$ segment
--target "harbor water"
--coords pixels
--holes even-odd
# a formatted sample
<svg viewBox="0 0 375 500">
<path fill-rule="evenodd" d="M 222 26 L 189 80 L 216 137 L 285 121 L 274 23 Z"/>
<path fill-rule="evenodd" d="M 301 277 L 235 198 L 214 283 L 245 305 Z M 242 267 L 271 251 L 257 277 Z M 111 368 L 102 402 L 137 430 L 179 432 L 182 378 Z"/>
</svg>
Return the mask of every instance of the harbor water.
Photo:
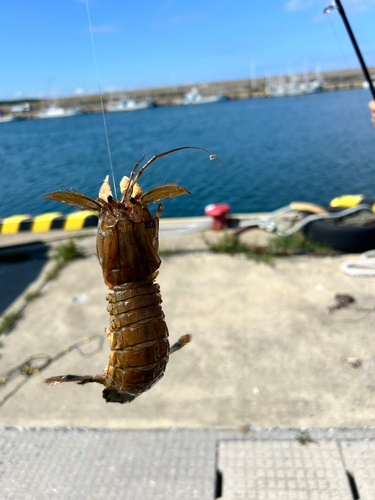
<svg viewBox="0 0 375 500">
<path fill-rule="evenodd" d="M 369 196 L 375 195 L 375 131 L 372 126 L 367 106 L 370 96 L 368 90 L 349 90 L 286 98 L 237 100 L 196 106 L 167 107 L 120 113 L 105 113 L 115 178 L 117 187 L 123 175 L 128 175 L 135 163 L 146 153 L 146 160 L 167 150 L 183 146 L 195 146 L 208 149 L 223 162 L 211 161 L 205 152 L 191 150 L 181 151 L 155 161 L 143 174 L 140 184 L 146 190 L 163 182 L 177 181 L 193 194 L 166 201 L 164 215 L 169 217 L 203 215 L 205 206 L 210 203 L 225 202 L 230 204 L 234 213 L 244 213 L 274 210 L 293 201 L 307 201 L 325 205 L 333 197 L 345 194 L 362 193 Z M 95 198 L 105 176 L 110 173 L 110 168 L 102 115 L 94 114 L 58 119 L 20 121 L 0 124 L 0 167 L 1 181 L 0 218 L 21 214 L 37 215 L 46 212 L 58 211 L 71 212 L 72 208 L 43 199 L 44 193 L 65 188 L 74 188 Z"/>
</svg>

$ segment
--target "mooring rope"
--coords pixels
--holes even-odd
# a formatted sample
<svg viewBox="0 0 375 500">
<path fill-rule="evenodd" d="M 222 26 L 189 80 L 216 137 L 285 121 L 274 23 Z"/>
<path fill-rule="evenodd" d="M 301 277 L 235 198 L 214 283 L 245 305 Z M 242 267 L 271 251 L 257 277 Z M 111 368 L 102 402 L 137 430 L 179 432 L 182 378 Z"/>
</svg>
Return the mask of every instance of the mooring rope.
<svg viewBox="0 0 375 500">
<path fill-rule="evenodd" d="M 340 267 L 342 271 L 346 274 L 350 276 L 357 277 L 370 277 L 375 276 L 375 250 L 371 250 L 362 254 L 360 260 L 349 260 L 344 262 Z"/>
</svg>

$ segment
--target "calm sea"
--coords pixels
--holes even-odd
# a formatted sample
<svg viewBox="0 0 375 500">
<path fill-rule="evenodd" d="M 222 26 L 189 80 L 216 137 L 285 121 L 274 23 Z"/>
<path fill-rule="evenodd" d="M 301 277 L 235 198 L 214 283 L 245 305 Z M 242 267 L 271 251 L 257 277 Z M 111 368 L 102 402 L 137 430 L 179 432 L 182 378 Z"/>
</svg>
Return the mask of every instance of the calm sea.
<svg viewBox="0 0 375 500">
<path fill-rule="evenodd" d="M 224 165 L 216 161 L 210 161 L 208 155 L 199 151 L 181 151 L 156 161 L 143 175 L 141 184 L 144 190 L 166 181 L 177 181 L 194 194 L 166 201 L 164 215 L 169 217 L 203 215 L 205 205 L 215 202 L 229 202 L 234 213 L 274 210 L 296 200 L 324 204 L 337 195 L 352 193 L 375 195 L 375 131 L 372 127 L 367 106 L 370 96 L 368 90 L 350 90 L 289 98 L 240 100 L 197 106 L 165 107 L 132 112 L 106 114 L 106 118 L 116 182 L 129 173 L 144 151 L 147 159 L 166 150 L 182 146 L 198 146 L 209 150 L 220 158 Z M 53 211 L 70 212 L 72 208 L 42 199 L 43 193 L 64 188 L 75 188 L 95 198 L 104 178 L 110 171 L 102 118 L 99 114 L 51 120 L 34 120 L 0 124 L 0 167 L 1 183 L 0 218 L 18 214 L 37 214 Z"/>
</svg>

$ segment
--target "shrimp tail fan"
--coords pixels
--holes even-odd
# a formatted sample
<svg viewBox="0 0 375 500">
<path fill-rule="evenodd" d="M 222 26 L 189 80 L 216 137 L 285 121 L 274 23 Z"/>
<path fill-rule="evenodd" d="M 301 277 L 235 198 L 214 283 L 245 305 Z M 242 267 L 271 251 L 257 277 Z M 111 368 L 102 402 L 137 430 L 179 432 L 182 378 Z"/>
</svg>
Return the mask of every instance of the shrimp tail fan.
<svg viewBox="0 0 375 500">
<path fill-rule="evenodd" d="M 101 202 L 104 200 L 96 200 L 78 191 L 74 190 L 61 190 L 52 192 L 46 194 L 44 199 L 52 200 L 57 202 L 64 203 L 73 207 L 80 210 L 99 211 L 102 207 Z"/>
</svg>

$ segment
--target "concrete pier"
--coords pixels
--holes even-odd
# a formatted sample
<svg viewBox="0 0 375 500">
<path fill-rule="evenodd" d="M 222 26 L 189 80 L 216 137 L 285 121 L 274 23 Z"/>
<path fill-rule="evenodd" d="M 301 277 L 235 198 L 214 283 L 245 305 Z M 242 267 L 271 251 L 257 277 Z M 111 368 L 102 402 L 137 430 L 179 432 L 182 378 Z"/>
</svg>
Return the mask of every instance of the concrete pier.
<svg viewBox="0 0 375 500">
<path fill-rule="evenodd" d="M 300 256 L 275 259 L 272 265 L 237 256 L 210 253 L 200 233 L 161 238 L 161 250 L 167 251 L 158 277 L 171 341 L 186 333 L 193 334 L 193 342 L 171 356 L 164 379 L 129 405 L 105 404 L 99 385 L 78 386 L 72 383 L 50 388 L 41 382 L 45 377 L 68 373 L 100 373 L 107 363 L 109 350 L 103 329 L 109 324 L 105 298 L 106 290 L 95 254 L 95 237 L 92 232 L 75 241 L 85 256 L 68 264 L 55 281 L 48 281 L 37 298 L 27 303 L 13 330 L 1 337 L 0 400 L 1 498 L 5 500 L 63 499 L 194 499 L 233 498 L 372 500 L 375 469 L 374 442 L 375 411 L 374 388 L 374 278 L 352 278 L 341 273 L 340 264 L 353 256 L 318 257 Z M 36 280 L 30 283 L 5 313 L 19 306 L 28 294 L 39 287 L 52 263 L 47 260 Z M 329 313 L 335 293 L 350 293 L 356 301 L 347 308 Z M 256 230 L 242 234 L 243 242 L 259 244 L 272 235 Z M 52 248 L 67 234 L 62 233 L 43 242 Z M 76 348 L 68 348 L 87 337 L 96 337 Z M 205 239 L 217 238 L 222 235 L 206 230 Z M 19 234 L 6 236 L 8 245 L 17 241 Z M 361 361 L 357 367 L 347 362 L 353 356 Z"/>
</svg>

